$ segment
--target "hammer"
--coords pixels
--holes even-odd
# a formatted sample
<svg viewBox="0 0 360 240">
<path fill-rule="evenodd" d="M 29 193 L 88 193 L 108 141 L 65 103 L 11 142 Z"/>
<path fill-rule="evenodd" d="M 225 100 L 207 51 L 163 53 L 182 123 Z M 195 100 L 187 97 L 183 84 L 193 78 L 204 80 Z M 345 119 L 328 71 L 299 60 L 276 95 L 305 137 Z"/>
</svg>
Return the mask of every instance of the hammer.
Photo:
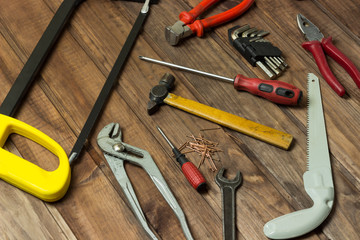
<svg viewBox="0 0 360 240">
<path fill-rule="evenodd" d="M 286 150 L 289 148 L 293 139 L 293 136 L 289 134 L 266 126 L 246 119 L 226 112 L 200 103 L 192 100 L 186 99 L 171 93 L 170 92 L 174 86 L 175 77 L 169 73 L 166 73 L 161 79 L 158 85 L 154 86 L 150 91 L 149 97 L 150 99 L 147 106 L 148 115 L 154 114 L 164 103 L 190 113 L 216 123 L 223 126 L 239 132 L 265 142 Z"/>
</svg>

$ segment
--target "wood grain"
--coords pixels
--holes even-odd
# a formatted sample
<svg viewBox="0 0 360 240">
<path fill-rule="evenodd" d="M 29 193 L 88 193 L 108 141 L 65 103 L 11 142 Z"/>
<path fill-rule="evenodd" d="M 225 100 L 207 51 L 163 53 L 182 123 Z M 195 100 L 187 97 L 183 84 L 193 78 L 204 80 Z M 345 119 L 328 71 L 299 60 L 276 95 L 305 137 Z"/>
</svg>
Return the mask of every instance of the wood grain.
<svg viewBox="0 0 360 240">
<path fill-rule="evenodd" d="M 288 152 L 225 128 L 202 132 L 206 138 L 218 142 L 223 152 L 217 154 L 217 168 L 226 167 L 230 178 L 240 169 L 245 179 L 236 196 L 237 210 L 236 223 L 238 239 L 265 239 L 262 229 L 266 222 L 281 215 L 311 206 L 312 202 L 304 190 L 302 176 L 306 169 L 306 99 L 297 107 L 279 106 L 244 92 L 237 92 L 231 85 L 204 77 L 141 61 L 139 55 L 150 57 L 229 77 L 240 73 L 248 76 L 265 78 L 260 69 L 251 67 L 228 42 L 227 31 L 231 26 L 247 24 L 271 32 L 266 38 L 281 49 L 289 67 L 279 79 L 297 86 L 303 90 L 306 98 L 306 78 L 308 71 L 322 77 L 310 53 L 300 47 L 304 40 L 297 27 L 295 14 L 302 13 L 320 28 L 324 35 L 333 37 L 335 45 L 341 50 L 360 68 L 359 2 L 352 0 L 326 2 L 321 0 L 307 1 L 257 1 L 252 8 L 238 19 L 213 29 L 202 38 L 190 37 L 174 48 L 164 40 L 164 27 L 175 23 L 181 11 L 190 11 L 200 0 L 163 1 L 151 6 L 149 16 L 124 68 L 81 156 L 73 167 L 71 185 L 65 197 L 56 203 L 45 203 L 4 182 L 0 182 L 1 193 L 0 204 L 3 216 L 0 221 L 0 239 L 146 239 L 147 235 L 132 212 L 129 204 L 96 143 L 97 133 L 109 122 L 119 122 L 123 132 L 123 141 L 149 151 L 183 210 L 194 239 L 222 239 L 221 193 L 214 181 L 215 173 L 202 164 L 200 169 L 208 183 L 208 192 L 201 194 L 192 189 L 182 173 L 179 165 L 171 156 L 171 150 L 154 126 L 159 125 L 177 146 L 183 143 L 190 134 L 199 135 L 200 129 L 217 127 L 217 125 L 165 105 L 154 115 L 148 116 L 146 112 L 149 91 L 166 71 L 176 76 L 175 94 L 188 98 L 292 134 L 296 140 Z M 141 7 L 141 3 L 103 0 L 86 0 L 76 11 L 22 104 L 15 117 L 39 129 L 54 139 L 69 153 L 121 49 Z M 359 239 L 360 193 L 360 127 L 360 91 L 346 72 L 328 57 L 332 70 L 347 91 L 345 98 L 339 98 L 321 77 L 321 86 L 336 195 L 334 208 L 325 222 L 316 230 L 298 239 Z M 60 4 L 61 0 L 0 1 L 0 76 L 2 89 L 0 96 L 2 102 L 25 62 Z M 126 163 L 126 169 L 150 226 L 160 239 L 185 239 L 178 220 L 149 177 L 141 168 Z M 6 145 L 7 149 L 47 169 L 56 169 L 57 161 L 42 148 L 18 136 L 13 136 Z M 201 17 L 213 15 L 235 6 L 238 2 L 228 0 L 218 4 Z M 189 158 L 196 164 L 199 160 L 197 154 L 189 154 Z"/>
</svg>

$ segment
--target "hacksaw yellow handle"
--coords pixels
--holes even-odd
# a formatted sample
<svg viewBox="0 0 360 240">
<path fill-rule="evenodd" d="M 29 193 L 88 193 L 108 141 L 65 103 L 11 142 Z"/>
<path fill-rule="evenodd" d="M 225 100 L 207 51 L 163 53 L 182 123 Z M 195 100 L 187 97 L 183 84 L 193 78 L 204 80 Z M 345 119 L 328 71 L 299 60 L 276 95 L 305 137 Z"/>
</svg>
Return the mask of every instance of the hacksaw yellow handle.
<svg viewBox="0 0 360 240">
<path fill-rule="evenodd" d="M 58 200 L 64 196 L 70 184 L 70 165 L 66 154 L 62 147 L 52 139 L 40 131 L 23 122 L 5 115 L 0 114 L 0 178 L 13 185 L 45 201 L 52 202 Z M 32 163 L 2 148 L 3 147 L 9 135 L 14 133 L 23 136 L 43 146 L 59 158 L 59 163 L 58 168 L 53 171 L 47 171 Z"/>
<path fill-rule="evenodd" d="M 289 148 L 293 139 L 293 136 L 289 134 L 266 126 L 243 118 L 194 101 L 169 93 L 165 99 L 164 98 L 164 103 L 195 115 L 206 119 L 221 125 L 257 139 L 273 145 L 286 150 Z"/>
</svg>

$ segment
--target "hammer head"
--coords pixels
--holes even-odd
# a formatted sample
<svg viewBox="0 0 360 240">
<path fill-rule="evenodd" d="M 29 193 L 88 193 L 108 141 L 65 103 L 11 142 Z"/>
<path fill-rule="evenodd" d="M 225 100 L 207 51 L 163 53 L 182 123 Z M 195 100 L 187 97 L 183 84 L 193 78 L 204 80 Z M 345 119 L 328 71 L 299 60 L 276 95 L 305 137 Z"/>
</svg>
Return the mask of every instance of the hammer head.
<svg viewBox="0 0 360 240">
<path fill-rule="evenodd" d="M 163 101 L 167 96 L 170 90 L 172 89 L 174 85 L 175 77 L 169 73 L 166 73 L 161 79 L 158 85 L 154 86 L 150 91 L 149 98 L 150 99 L 147 106 L 147 111 L 149 115 L 151 115 L 156 112 L 159 108 L 162 103 L 163 105 Z"/>
</svg>

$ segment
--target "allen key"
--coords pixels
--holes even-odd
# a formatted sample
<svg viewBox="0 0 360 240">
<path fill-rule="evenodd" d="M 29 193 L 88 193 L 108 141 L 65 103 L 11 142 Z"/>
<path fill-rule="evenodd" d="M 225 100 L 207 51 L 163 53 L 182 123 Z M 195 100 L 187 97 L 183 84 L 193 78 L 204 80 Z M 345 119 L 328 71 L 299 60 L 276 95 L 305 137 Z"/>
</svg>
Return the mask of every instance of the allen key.
<svg viewBox="0 0 360 240">
<path fill-rule="evenodd" d="M 282 53 L 278 48 L 274 46 L 267 40 L 263 38 L 265 36 L 269 34 L 269 32 L 264 30 L 259 30 L 255 28 L 249 28 L 251 27 L 248 25 L 241 26 L 236 26 L 228 30 L 229 41 L 241 54 L 252 66 L 259 66 L 266 74 L 271 80 L 279 76 L 288 66 L 281 55 Z"/>
</svg>

